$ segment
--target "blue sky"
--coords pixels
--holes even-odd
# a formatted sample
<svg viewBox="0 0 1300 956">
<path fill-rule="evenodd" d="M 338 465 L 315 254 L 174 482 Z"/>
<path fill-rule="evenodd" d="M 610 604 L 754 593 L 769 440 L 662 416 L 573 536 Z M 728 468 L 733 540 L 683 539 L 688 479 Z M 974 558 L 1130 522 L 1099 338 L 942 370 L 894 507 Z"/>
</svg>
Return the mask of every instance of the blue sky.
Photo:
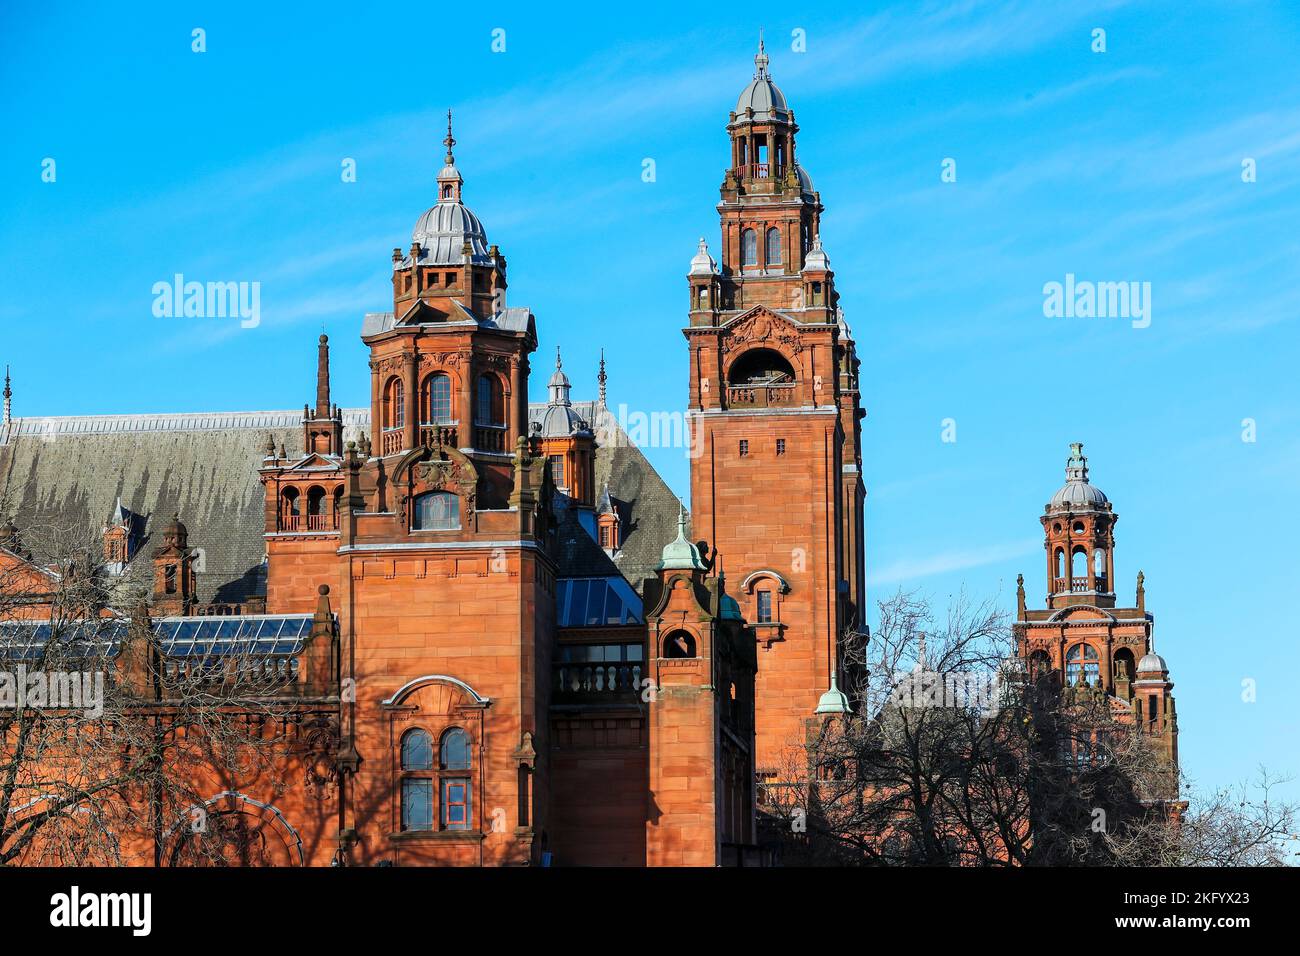
<svg viewBox="0 0 1300 956">
<path fill-rule="evenodd" d="M 14 366 L 16 415 L 292 408 L 312 398 L 313 340 L 323 327 L 333 338 L 335 400 L 364 406 L 369 386 L 360 315 L 391 307 L 389 256 L 433 198 L 446 108 L 454 108 L 466 199 L 510 261 L 511 304 L 531 306 L 539 321 L 541 368 L 558 342 L 579 397 L 593 397 L 599 348 L 608 355 L 611 405 L 673 412 L 685 404 L 685 270 L 701 234 L 716 244 L 718 187 L 727 158 L 726 115 L 750 77 L 757 30 L 765 26 L 773 73 L 800 119 L 799 155 L 827 205 L 822 235 L 862 357 L 870 583 L 877 598 L 900 585 L 920 587 L 939 602 L 961 589 L 1014 604 L 1015 574 L 1024 571 L 1031 603 L 1042 604 L 1046 572 L 1038 514 L 1062 479 L 1068 441 L 1083 440 L 1094 478 L 1120 513 L 1115 565 L 1124 602 L 1143 568 L 1158 641 L 1177 684 L 1184 767 L 1203 786 L 1245 779 L 1259 765 L 1300 774 L 1297 626 L 1287 615 L 1300 565 L 1290 529 L 1300 467 L 1296 263 L 1300 250 L 1300 94 L 1295 67 L 1300 11 L 1291 3 L 1036 3 L 868 4 L 851 16 L 805 6 L 746 16 L 731 5 L 638 6 L 559 16 L 547 6 L 468 8 L 193 4 L 140 6 L 130 20 L 104 4 L 7 4 L 0 25 L 5 145 L 0 157 L 1 360 Z M 261 282 L 262 323 L 153 317 L 151 287 L 179 272 L 196 279 Z M 1087 280 L 1151 282 L 1152 323 L 1043 316 L 1043 286 L 1070 273 Z M 676 491 L 687 494 L 688 464 L 680 448 L 648 451 Z M 207 53 L 191 52 L 192 28 L 206 29 Z M 939 181 L 944 158 L 957 161 L 957 182 Z M 356 159 L 357 182 L 341 182 L 343 159 Z M 1092 52 L 1092 29 L 1106 30 L 1106 53 Z M 956 420 L 957 442 L 941 441 L 943 419 Z M 41 182 L 44 158 L 56 160 L 56 182 Z M 1255 159 L 1257 182 L 1242 182 L 1243 159 Z M 493 29 L 505 29 L 505 53 L 491 52 Z M 1244 679 L 1256 681 L 1257 701 L 1242 702 Z M 656 181 L 642 181 L 643 159 L 655 159 Z M 1256 442 L 1241 440 L 1245 418 L 1256 422 Z M 790 49 L 795 29 L 806 35 L 806 53 Z M 543 398 L 545 375 L 533 375 L 532 397 Z"/>
</svg>

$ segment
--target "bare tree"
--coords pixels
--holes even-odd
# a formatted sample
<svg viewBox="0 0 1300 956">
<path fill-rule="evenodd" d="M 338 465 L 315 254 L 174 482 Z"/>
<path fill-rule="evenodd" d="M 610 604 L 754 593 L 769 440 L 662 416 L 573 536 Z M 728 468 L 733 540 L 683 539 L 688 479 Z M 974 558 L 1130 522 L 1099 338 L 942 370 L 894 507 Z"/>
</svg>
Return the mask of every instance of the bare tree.
<svg viewBox="0 0 1300 956">
<path fill-rule="evenodd" d="M 854 713 L 813 726 L 804 745 L 780 776 L 784 783 L 765 789 L 764 809 L 785 837 L 785 857 L 793 862 L 881 865 L 1152 865 L 1209 861 L 1261 862 L 1279 859 L 1279 840 L 1294 827 L 1294 808 L 1274 802 L 1232 804 L 1223 793 L 1183 804 L 1174 777 L 1146 736 L 1099 688 L 1058 686 L 1052 676 L 1029 674 L 1018 659 L 1008 619 L 992 601 L 973 602 L 961 594 L 940 621 L 918 596 L 901 592 L 880 604 L 879 624 L 868 642 L 845 640 L 845 666 Z"/>
<path fill-rule="evenodd" d="M 96 542 L 46 531 L 42 551 L 65 556 L 46 568 L 32 560 L 6 561 L 0 573 L 0 863 L 118 865 L 125 863 L 249 864 L 270 861 L 255 824 L 208 802 L 213 794 L 248 787 L 273 797 L 315 774 L 313 755 L 331 749 L 317 738 L 334 730 L 332 707 L 322 705 L 299 678 L 300 658 L 272 652 L 252 641 L 165 646 L 148 614 L 139 583 L 112 578 L 98 562 Z"/>
</svg>

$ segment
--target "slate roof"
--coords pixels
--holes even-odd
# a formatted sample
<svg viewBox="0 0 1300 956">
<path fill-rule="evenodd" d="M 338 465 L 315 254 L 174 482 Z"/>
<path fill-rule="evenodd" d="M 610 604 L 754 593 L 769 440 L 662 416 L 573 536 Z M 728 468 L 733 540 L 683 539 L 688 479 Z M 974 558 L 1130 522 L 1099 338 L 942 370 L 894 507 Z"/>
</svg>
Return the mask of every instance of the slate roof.
<svg viewBox="0 0 1300 956">
<path fill-rule="evenodd" d="M 202 570 L 196 574 L 199 601 L 236 603 L 265 592 L 264 497 L 256 472 L 263 459 L 268 433 L 293 457 L 302 453 L 301 410 L 251 412 L 25 418 L 0 427 L 0 517 L 12 516 L 21 532 L 46 527 L 81 530 L 98 538 L 120 499 L 126 508 L 143 518 L 142 537 L 130 573 L 138 575 L 173 513 L 179 513 L 189 530 L 189 546 L 203 549 Z M 623 524 L 624 546 L 612 562 L 571 514 L 561 515 L 562 575 L 568 577 L 623 574 L 637 590 L 658 561 L 661 549 L 676 533 L 677 499 L 608 412 L 602 412 L 595 467 L 597 488 L 607 483 Z M 369 428 L 369 409 L 345 409 L 345 443 Z M 574 409 L 593 424 L 598 421 L 596 402 L 577 402 Z M 540 418 L 547 406 L 530 405 L 530 419 Z M 38 535 L 27 534 L 25 544 L 32 548 Z"/>
</svg>

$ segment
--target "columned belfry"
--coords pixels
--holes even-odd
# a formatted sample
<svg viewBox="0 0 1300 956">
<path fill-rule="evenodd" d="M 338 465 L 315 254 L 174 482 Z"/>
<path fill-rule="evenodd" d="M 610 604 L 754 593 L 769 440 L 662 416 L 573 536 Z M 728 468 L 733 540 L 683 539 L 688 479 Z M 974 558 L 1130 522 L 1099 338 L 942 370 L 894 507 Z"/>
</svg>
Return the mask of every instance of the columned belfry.
<svg viewBox="0 0 1300 956">
<path fill-rule="evenodd" d="M 1103 607 L 1114 607 L 1113 572 L 1114 527 L 1118 519 L 1107 497 L 1095 486 L 1089 483 L 1087 459 L 1082 455 L 1082 443 L 1071 444 L 1071 454 L 1066 467 L 1066 484 L 1051 498 L 1041 519 L 1045 531 L 1048 563 L 1049 607 L 1056 608 L 1085 603 Z"/>
<path fill-rule="evenodd" d="M 769 73 L 769 59 L 761 43 L 753 75 L 729 117 L 730 162 L 724 174 L 718 208 L 721 230 L 720 261 L 716 261 L 702 238 L 688 272 L 689 419 L 692 432 L 692 525 L 696 537 L 712 542 L 758 641 L 757 746 L 759 776 L 771 777 L 801 739 L 837 669 L 844 681 L 843 643 L 864 631 L 863 514 L 865 494 L 861 477 L 860 406 L 855 347 L 839 306 L 834 273 L 819 235 L 823 205 L 797 153 L 795 115 Z"/>
</svg>

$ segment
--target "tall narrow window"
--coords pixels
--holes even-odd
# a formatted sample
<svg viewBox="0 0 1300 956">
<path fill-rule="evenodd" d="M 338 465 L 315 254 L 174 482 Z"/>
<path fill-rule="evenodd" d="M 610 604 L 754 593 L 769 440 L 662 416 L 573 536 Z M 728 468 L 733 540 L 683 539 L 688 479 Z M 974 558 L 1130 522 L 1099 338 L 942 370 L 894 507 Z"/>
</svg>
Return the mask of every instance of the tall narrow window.
<svg viewBox="0 0 1300 956">
<path fill-rule="evenodd" d="M 786 451 L 786 443 L 785 439 L 776 439 L 776 454 L 780 456 L 784 455 Z"/>
<path fill-rule="evenodd" d="M 748 456 L 749 450 L 749 444 L 748 440 L 739 440 L 739 454 L 742 458 Z"/>
<path fill-rule="evenodd" d="M 499 425 L 503 423 L 501 386 L 493 375 L 485 374 L 479 377 L 477 389 L 477 425 Z"/>
<path fill-rule="evenodd" d="M 449 376 L 443 373 L 434 373 L 425 380 L 421 404 L 423 423 L 430 424 L 443 424 L 451 421 L 451 384 Z"/>
<path fill-rule="evenodd" d="M 471 825 L 470 785 L 469 772 L 471 768 L 472 760 L 468 735 L 462 728 L 452 728 L 443 734 L 440 751 L 440 820 L 442 828 L 448 830 L 469 830 Z"/>
<path fill-rule="evenodd" d="M 775 228 L 769 228 L 766 233 L 766 262 L 768 266 L 781 264 L 782 260 L 782 253 L 781 236 L 779 230 Z"/>
<path fill-rule="evenodd" d="M 565 478 L 564 455 L 553 454 L 548 457 L 550 472 L 553 481 L 557 487 L 565 487 Z"/>
<path fill-rule="evenodd" d="M 433 830 L 433 749 L 431 736 L 423 729 L 411 729 L 403 735 L 400 745 L 400 765 L 402 774 L 400 792 L 400 804 L 401 830 Z"/>
<path fill-rule="evenodd" d="M 742 266 L 753 266 L 757 265 L 757 237 L 754 229 L 747 229 L 742 232 L 741 243 L 741 252 Z"/>
<path fill-rule="evenodd" d="M 383 407 L 383 428 L 388 429 L 404 428 L 405 417 L 404 385 L 400 378 L 392 378 L 385 389 Z"/>
<path fill-rule="evenodd" d="M 413 504 L 412 529 L 420 531 L 439 530 L 456 530 L 460 528 L 459 499 L 456 495 L 449 492 L 430 492 L 416 497 Z"/>
<path fill-rule="evenodd" d="M 767 624 L 773 622 L 772 611 L 772 593 L 768 590 L 760 590 L 756 592 L 756 607 L 757 623 Z"/>
</svg>

